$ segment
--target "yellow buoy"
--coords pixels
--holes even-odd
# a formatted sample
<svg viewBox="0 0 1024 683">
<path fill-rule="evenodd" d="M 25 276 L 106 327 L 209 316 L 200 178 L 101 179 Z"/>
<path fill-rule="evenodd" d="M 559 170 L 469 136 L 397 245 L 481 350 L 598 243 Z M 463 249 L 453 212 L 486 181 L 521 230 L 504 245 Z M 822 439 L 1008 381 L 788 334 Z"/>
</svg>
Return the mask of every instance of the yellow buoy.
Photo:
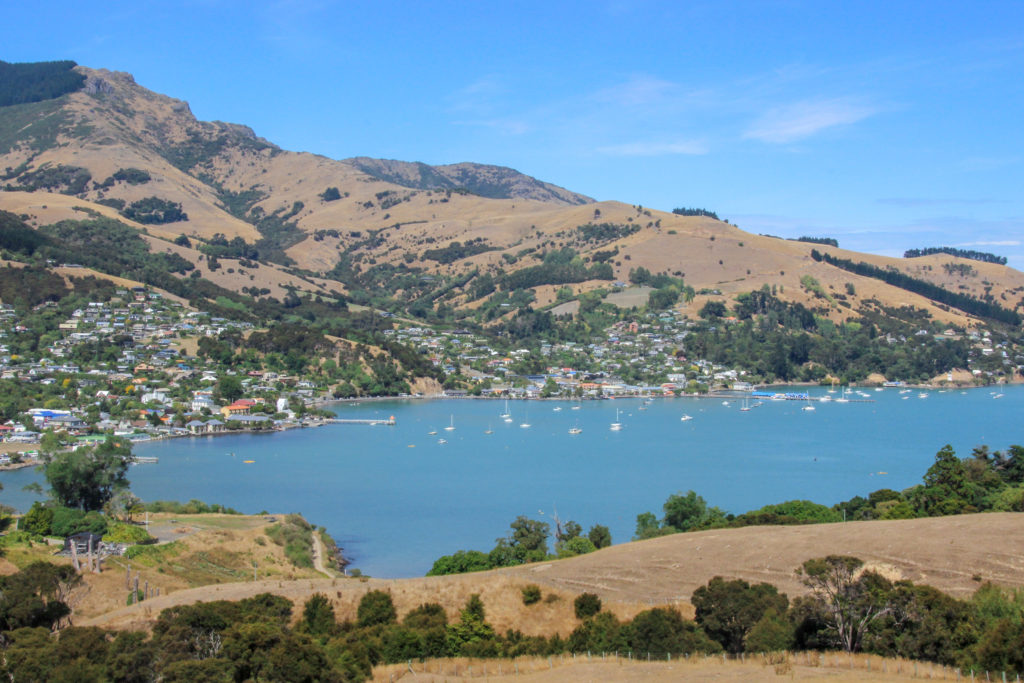
<svg viewBox="0 0 1024 683">
<path fill-rule="evenodd" d="M 243 463 L 246 464 L 251 464 L 255 462 L 254 460 L 244 460 Z"/>
</svg>

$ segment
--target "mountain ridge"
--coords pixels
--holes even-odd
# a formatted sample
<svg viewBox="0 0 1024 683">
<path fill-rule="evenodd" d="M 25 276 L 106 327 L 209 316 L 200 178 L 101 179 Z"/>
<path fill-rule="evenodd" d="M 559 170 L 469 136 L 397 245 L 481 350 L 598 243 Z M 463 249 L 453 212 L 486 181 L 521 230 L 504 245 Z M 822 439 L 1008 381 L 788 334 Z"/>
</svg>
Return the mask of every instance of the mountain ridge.
<svg viewBox="0 0 1024 683">
<path fill-rule="evenodd" d="M 624 281 L 638 268 L 683 279 L 697 292 L 694 300 L 679 307 L 693 318 L 707 300 L 730 302 L 736 295 L 768 287 L 782 300 L 800 303 L 835 321 L 854 319 L 876 301 L 887 310 L 909 306 L 926 310 L 934 319 L 963 326 L 977 324 L 966 314 L 913 293 L 812 259 L 812 249 L 891 270 L 1020 311 L 1024 274 L 1011 268 L 944 255 L 899 259 L 752 234 L 708 216 L 682 216 L 615 201 L 598 201 L 501 166 L 465 163 L 440 166 L 368 157 L 334 160 L 311 153 L 286 151 L 243 124 L 198 121 L 186 101 L 148 90 L 127 73 L 76 66 L 85 79 L 82 89 L 41 103 L 0 107 L 0 181 L 7 192 L 0 192 L 0 207 L 33 217 L 36 223 L 76 217 L 75 206 L 120 216 L 165 245 L 183 235 L 208 247 L 212 240 L 238 238 L 253 247 L 260 260 L 298 269 L 308 277 L 335 280 L 361 304 L 387 294 L 410 306 L 446 304 L 470 312 L 480 305 L 473 283 L 490 276 L 500 288 L 528 281 L 534 306 L 554 304 L 557 293 L 568 286 L 574 297 Z M 556 250 L 580 262 L 570 271 L 538 270 Z M 198 248 L 179 250 L 199 268 L 204 257 Z M 157 221 L 142 225 L 127 220 L 129 215 Z M 599 263 L 601 277 L 587 280 Z M 220 258 L 232 258 L 232 251 L 220 250 Z M 32 191 L 38 203 L 20 195 Z M 322 284 L 306 290 L 321 294 Z M 510 277 L 523 270 L 531 277 Z"/>
</svg>

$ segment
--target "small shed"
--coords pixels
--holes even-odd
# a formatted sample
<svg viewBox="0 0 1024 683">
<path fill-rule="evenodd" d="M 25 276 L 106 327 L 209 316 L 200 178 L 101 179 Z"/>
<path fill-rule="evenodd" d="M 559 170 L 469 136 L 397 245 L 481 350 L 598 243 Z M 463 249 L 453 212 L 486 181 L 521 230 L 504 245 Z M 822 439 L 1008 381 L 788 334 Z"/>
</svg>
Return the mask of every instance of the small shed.
<svg viewBox="0 0 1024 683">
<path fill-rule="evenodd" d="M 72 543 L 75 543 L 75 552 L 79 555 L 85 555 L 89 553 L 90 541 L 93 552 L 98 552 L 102 541 L 102 536 L 93 532 L 83 531 L 64 538 L 64 552 L 71 552 Z"/>
</svg>

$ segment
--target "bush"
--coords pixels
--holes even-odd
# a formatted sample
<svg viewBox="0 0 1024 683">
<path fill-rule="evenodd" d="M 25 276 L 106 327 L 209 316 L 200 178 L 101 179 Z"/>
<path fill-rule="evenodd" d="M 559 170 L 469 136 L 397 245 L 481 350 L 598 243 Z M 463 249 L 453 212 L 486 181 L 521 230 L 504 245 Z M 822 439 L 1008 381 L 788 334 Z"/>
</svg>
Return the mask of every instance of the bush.
<svg viewBox="0 0 1024 683">
<path fill-rule="evenodd" d="M 530 584 L 521 589 L 523 605 L 531 605 L 535 604 L 541 600 L 542 594 L 541 590 L 536 584 Z"/>
<path fill-rule="evenodd" d="M 577 618 L 582 619 L 594 616 L 601 611 L 602 605 L 600 598 L 596 594 L 590 593 L 583 593 L 576 598 L 574 602 L 575 613 Z"/>
<path fill-rule="evenodd" d="M 147 532 L 145 528 L 131 524 L 123 523 L 115 523 L 109 527 L 108 531 L 103 537 L 103 541 L 114 543 L 124 543 L 128 544 L 143 543 L 150 541 L 156 541 Z"/>
<path fill-rule="evenodd" d="M 367 592 L 360 601 L 357 611 L 357 622 L 359 626 L 363 627 L 395 623 L 397 619 L 397 614 L 390 594 L 379 590 Z"/>
</svg>

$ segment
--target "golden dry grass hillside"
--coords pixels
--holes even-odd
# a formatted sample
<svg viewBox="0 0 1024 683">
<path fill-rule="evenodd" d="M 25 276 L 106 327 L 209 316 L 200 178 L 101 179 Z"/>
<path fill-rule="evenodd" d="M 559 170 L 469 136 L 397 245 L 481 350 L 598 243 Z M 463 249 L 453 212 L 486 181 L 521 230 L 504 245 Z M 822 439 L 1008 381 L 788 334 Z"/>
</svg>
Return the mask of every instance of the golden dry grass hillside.
<svg viewBox="0 0 1024 683">
<path fill-rule="evenodd" d="M 1024 273 L 1006 267 L 944 255 L 899 259 L 752 234 L 724 222 L 701 216 L 681 216 L 614 201 L 596 201 L 505 168 L 466 163 L 440 167 L 360 157 L 343 161 L 283 150 L 241 125 L 197 121 L 185 102 L 147 90 L 126 73 L 77 67 L 87 78 L 86 88 L 48 105 L 49 145 L 27 133 L 0 156 L 0 167 L 12 168 L 13 186 L 43 169 L 85 168 L 93 179 L 69 196 L 61 186 L 31 192 L 0 192 L 0 208 L 29 216 L 35 226 L 81 215 L 82 207 L 146 230 L 153 245 L 163 251 L 178 234 L 208 240 L 218 234 L 252 243 L 270 238 L 303 274 L 264 263 L 256 270 L 225 260 L 225 267 L 210 274 L 194 250 L 180 251 L 217 284 L 234 289 L 257 286 L 280 298 L 287 287 L 320 294 L 345 287 L 325 278 L 344 255 L 360 271 L 376 266 L 419 268 L 425 275 L 501 274 L 536 265 L 548 250 L 570 247 L 586 260 L 605 252 L 616 279 L 624 282 L 635 267 L 682 276 L 690 286 L 707 292 L 682 309 L 693 316 L 708 299 L 730 300 L 737 294 L 769 286 L 784 300 L 802 303 L 837 321 L 856 316 L 868 305 L 923 308 L 939 321 L 966 326 L 975 324 L 968 315 L 875 279 L 859 276 L 810 258 L 811 249 L 904 272 L 959 293 L 986 298 L 1007 308 L 1020 309 L 1024 300 Z M 180 204 L 189 220 L 160 225 L 135 225 L 101 202 L 130 202 L 153 196 Z M 428 257 L 428 250 L 447 247 L 453 242 L 482 244 L 487 250 L 445 263 Z M 598 240 L 581 239 L 579 227 L 589 223 L 608 223 L 636 230 L 630 234 Z M 140 169 L 151 176 L 147 183 L 104 182 L 120 169 Z M 260 217 L 276 217 L 271 238 L 257 228 Z M 575 293 L 609 285 L 607 280 L 570 285 Z M 453 306 L 475 306 L 461 289 L 454 290 Z M 553 302 L 555 287 L 538 291 L 539 304 Z M 821 284 L 818 295 L 801 283 L 807 275 Z M 327 188 L 337 188 L 337 197 L 325 198 Z"/>
<path fill-rule="evenodd" d="M 624 620 L 652 606 L 673 605 L 692 617 L 689 599 L 694 590 L 716 576 L 772 583 L 792 598 L 807 591 L 794 572 L 805 560 L 830 554 L 854 555 L 893 580 L 905 579 L 935 587 L 957 597 L 966 597 L 985 581 L 1012 587 L 1024 587 L 1024 527 L 1021 514 L 1000 513 L 926 519 L 785 527 L 755 527 L 673 535 L 647 541 L 623 544 L 572 559 L 463 575 L 406 579 L 304 578 L 289 581 L 284 574 L 256 581 L 229 581 L 189 588 L 176 584 L 171 592 L 138 605 L 113 609 L 90 608 L 80 623 L 118 628 L 145 628 L 161 609 L 178 604 L 217 599 L 235 600 L 268 591 L 291 599 L 299 606 L 315 592 L 329 597 L 340 620 L 354 618 L 360 598 L 372 589 L 389 591 L 400 615 L 427 601 L 440 603 L 453 619 L 472 593 L 480 594 L 490 623 L 500 632 L 514 627 L 529 635 L 560 633 L 565 636 L 577 625 L 571 601 L 584 591 L 600 595 L 605 607 Z M 544 598 L 536 605 L 524 606 L 520 589 L 532 583 L 540 587 Z"/>
</svg>

